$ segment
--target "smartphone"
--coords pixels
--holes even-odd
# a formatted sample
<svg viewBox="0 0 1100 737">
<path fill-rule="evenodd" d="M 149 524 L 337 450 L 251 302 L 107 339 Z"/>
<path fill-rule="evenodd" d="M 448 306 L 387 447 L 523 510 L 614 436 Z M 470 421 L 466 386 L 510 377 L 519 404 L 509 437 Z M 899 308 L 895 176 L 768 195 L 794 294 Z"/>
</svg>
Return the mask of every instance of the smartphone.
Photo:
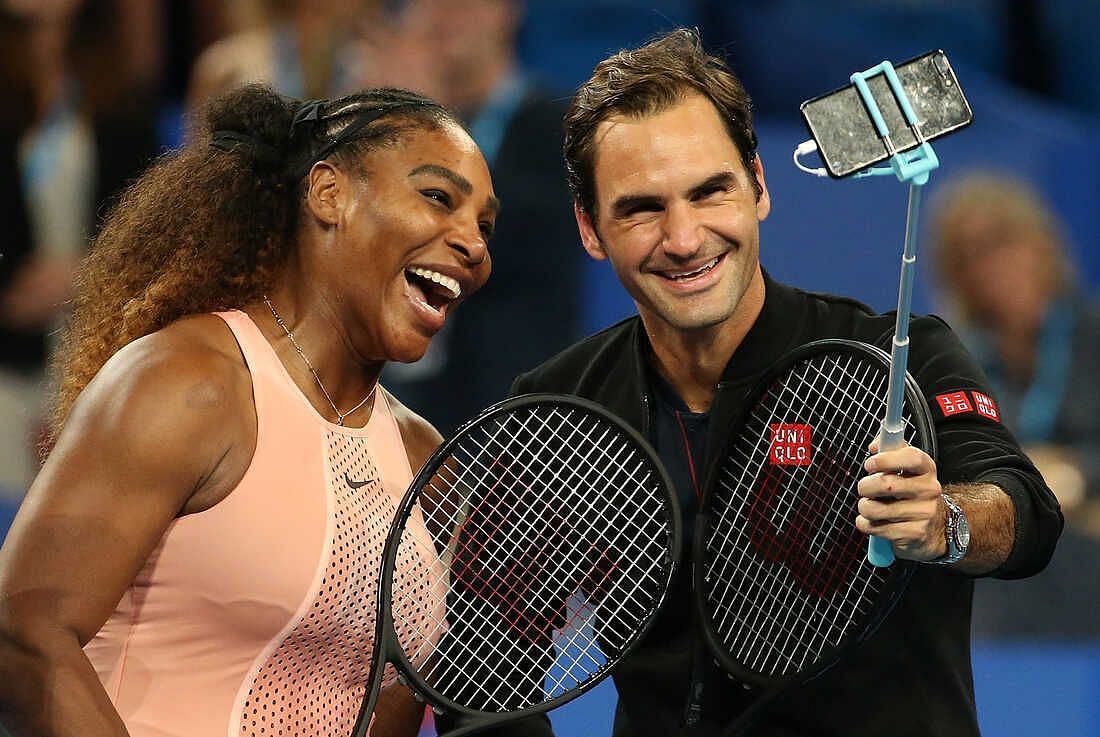
<svg viewBox="0 0 1100 737">
<path fill-rule="evenodd" d="M 803 119 L 816 143 L 827 172 L 835 179 L 850 175 L 889 158 L 890 154 L 875 127 L 863 99 L 853 84 L 803 102 L 800 108 Z M 972 121 L 972 111 L 943 50 L 934 50 L 895 66 L 895 71 L 913 110 L 924 139 L 930 141 L 969 125 Z M 868 79 L 868 86 L 890 132 L 891 141 L 898 152 L 914 148 L 920 143 L 907 123 L 885 75 L 879 74 Z"/>
</svg>

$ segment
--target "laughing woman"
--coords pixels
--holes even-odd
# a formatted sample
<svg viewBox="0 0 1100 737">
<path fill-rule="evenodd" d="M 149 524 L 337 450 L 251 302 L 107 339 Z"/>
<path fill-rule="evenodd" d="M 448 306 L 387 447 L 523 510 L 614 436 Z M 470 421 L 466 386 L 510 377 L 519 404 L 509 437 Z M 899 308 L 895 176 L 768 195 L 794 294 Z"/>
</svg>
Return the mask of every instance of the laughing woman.
<svg viewBox="0 0 1100 737">
<path fill-rule="evenodd" d="M 80 273 L 74 315 L 56 359 L 59 386 L 48 456 L 0 552 L 0 722 L 14 734 L 224 737 L 228 735 L 339 735 L 351 732 L 369 667 L 378 561 L 390 517 L 415 469 L 439 442 L 439 433 L 377 385 L 385 361 L 419 359 L 456 305 L 483 284 L 491 271 L 487 247 L 497 207 L 485 159 L 452 114 L 426 98 L 398 90 L 375 90 L 336 100 L 299 103 L 252 85 L 213 103 L 191 145 L 157 164 L 137 181 L 110 216 Z M 385 689 L 373 734 L 415 734 L 422 709 L 399 684 Z"/>
</svg>

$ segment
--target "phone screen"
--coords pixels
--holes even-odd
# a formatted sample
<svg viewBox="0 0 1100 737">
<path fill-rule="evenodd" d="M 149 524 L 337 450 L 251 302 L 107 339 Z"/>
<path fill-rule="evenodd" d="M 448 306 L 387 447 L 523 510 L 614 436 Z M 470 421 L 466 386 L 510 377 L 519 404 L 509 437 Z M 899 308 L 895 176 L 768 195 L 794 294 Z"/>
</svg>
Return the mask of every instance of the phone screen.
<svg viewBox="0 0 1100 737">
<path fill-rule="evenodd" d="M 852 84 L 804 102 L 800 109 L 829 174 L 834 177 L 843 177 L 885 160 L 890 156 L 874 125 L 861 96 Z M 895 70 L 916 117 L 922 134 L 929 141 L 968 125 L 972 120 L 972 111 L 960 87 L 954 72 L 943 51 L 935 50 L 895 66 Z M 868 80 L 868 86 L 890 132 L 890 136 L 896 150 L 903 151 L 916 147 L 919 142 L 908 124 L 884 75 L 878 74 Z"/>
</svg>

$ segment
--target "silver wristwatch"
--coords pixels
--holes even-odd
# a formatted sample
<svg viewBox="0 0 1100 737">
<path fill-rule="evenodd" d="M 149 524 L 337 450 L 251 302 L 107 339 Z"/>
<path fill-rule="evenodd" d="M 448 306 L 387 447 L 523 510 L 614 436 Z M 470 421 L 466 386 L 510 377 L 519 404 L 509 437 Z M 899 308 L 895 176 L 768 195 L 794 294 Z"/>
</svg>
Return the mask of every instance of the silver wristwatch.
<svg viewBox="0 0 1100 737">
<path fill-rule="evenodd" d="M 947 508 L 947 513 L 945 529 L 947 552 L 940 557 L 926 562 L 943 565 L 952 564 L 962 559 L 966 554 L 970 543 L 971 533 L 969 524 L 964 512 L 954 500 L 946 494 L 942 494 L 942 498 Z"/>
</svg>

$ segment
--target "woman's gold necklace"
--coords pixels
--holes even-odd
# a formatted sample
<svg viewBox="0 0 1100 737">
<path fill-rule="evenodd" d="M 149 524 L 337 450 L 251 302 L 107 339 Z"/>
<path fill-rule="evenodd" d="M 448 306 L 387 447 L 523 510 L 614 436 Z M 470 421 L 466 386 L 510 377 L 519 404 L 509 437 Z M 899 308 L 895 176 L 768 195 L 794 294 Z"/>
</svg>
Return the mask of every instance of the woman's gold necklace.
<svg viewBox="0 0 1100 737">
<path fill-rule="evenodd" d="M 272 303 L 265 295 L 263 301 L 272 314 L 276 322 L 283 330 L 298 354 L 308 367 L 323 395 L 337 416 L 336 424 L 342 426 L 345 419 L 365 405 L 374 395 L 378 387 L 377 381 L 367 395 L 353 407 L 346 412 L 341 413 L 323 384 L 316 370 L 299 345 L 291 332 L 275 309 Z"/>
</svg>

